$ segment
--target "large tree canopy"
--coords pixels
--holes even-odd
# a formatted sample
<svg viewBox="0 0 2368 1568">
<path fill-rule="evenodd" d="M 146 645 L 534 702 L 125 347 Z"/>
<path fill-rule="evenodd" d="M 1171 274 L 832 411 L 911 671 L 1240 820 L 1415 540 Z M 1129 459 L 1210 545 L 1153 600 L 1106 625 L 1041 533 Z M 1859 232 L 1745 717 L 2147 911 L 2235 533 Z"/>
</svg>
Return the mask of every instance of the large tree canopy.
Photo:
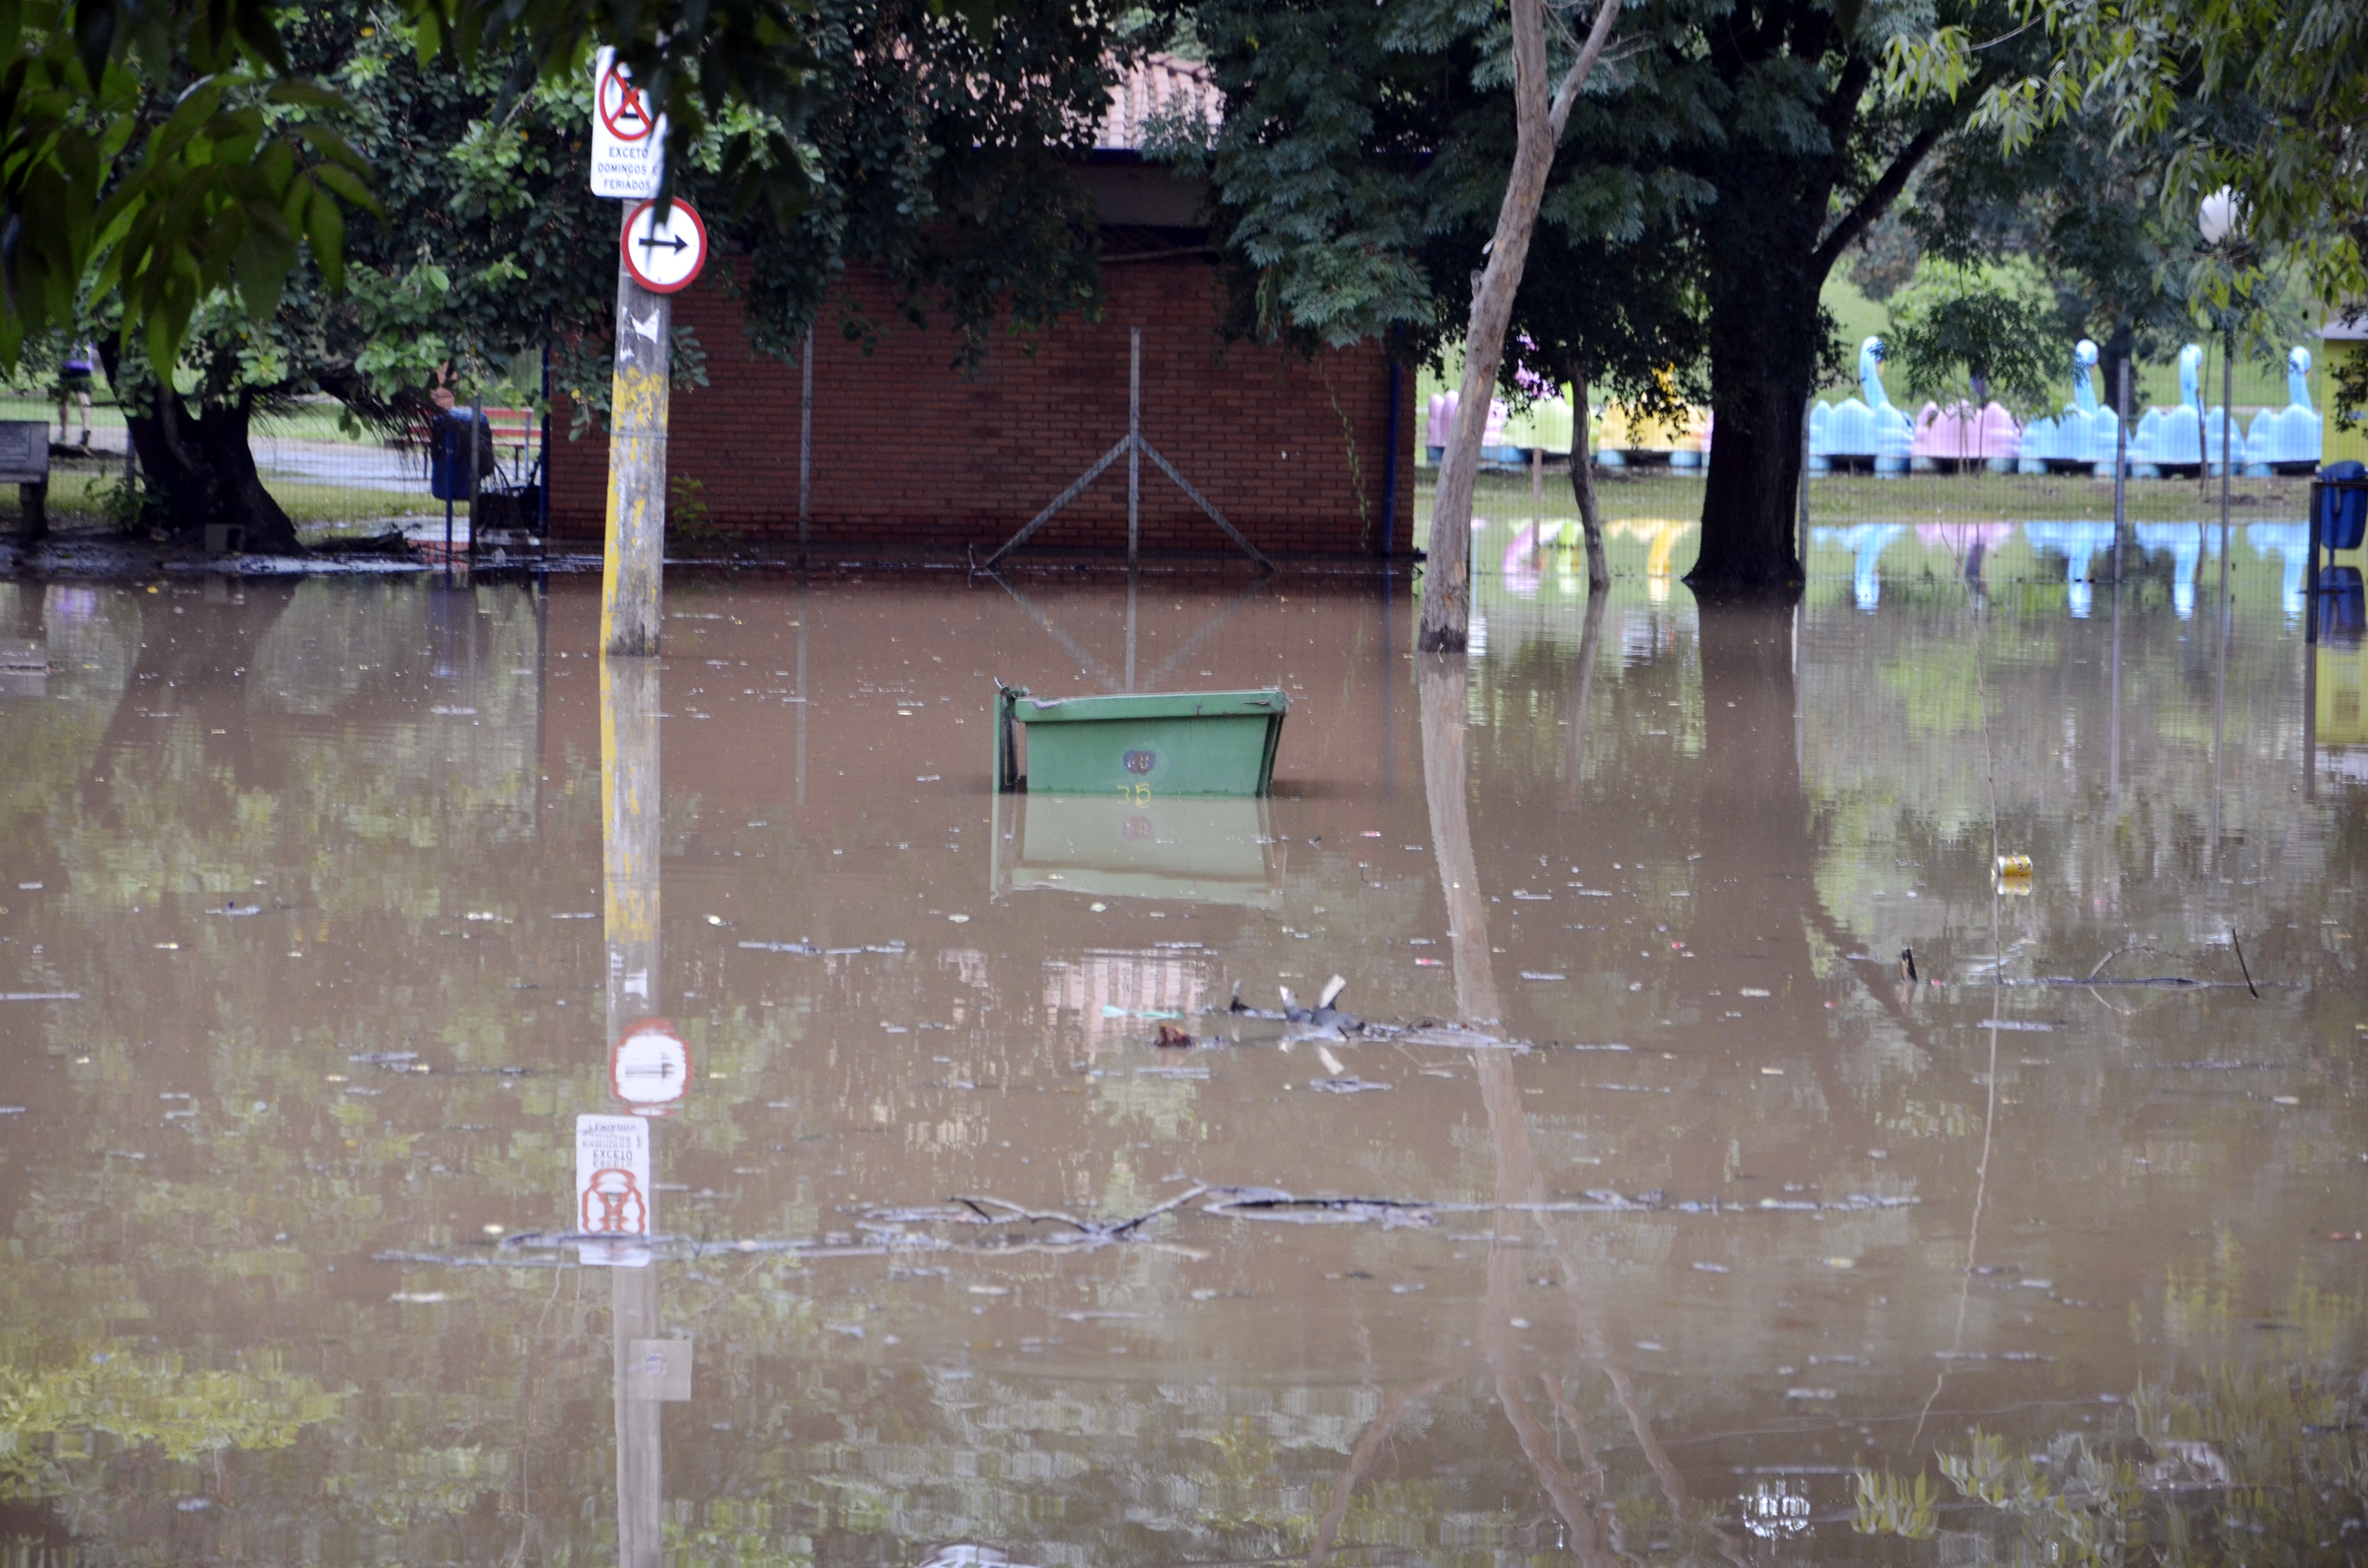
<svg viewBox="0 0 2368 1568">
<path fill-rule="evenodd" d="M 111 301 L 160 364 L 176 358 L 188 326 L 215 290 L 235 287 L 252 313 L 268 314 L 306 254 L 334 290 L 339 284 L 347 220 L 380 209 L 373 165 L 346 138 L 338 111 L 356 108 L 322 79 L 289 34 L 322 8 L 263 0 L 0 0 L 0 367 L 14 369 L 26 338 L 74 327 L 91 291 Z M 491 86 L 499 104 L 579 78 L 596 43 L 614 46 L 682 144 L 708 143 L 711 188 L 786 222 L 808 199 L 806 125 L 844 108 L 845 74 L 830 69 L 836 21 L 824 0 L 398 0 L 393 17 L 421 62 Z M 960 29 L 982 51 L 1009 51 L 1014 20 L 1064 36 L 1109 25 L 997 0 L 919 0 L 880 11 L 874 61 L 908 61 L 941 54 L 941 34 Z"/>
<path fill-rule="evenodd" d="M 1792 536 L 1803 417 L 1830 333 L 1817 302 L 1826 276 L 1926 163 L 1963 141 L 1978 92 L 2034 67 L 2049 45 L 2042 29 L 2020 35 L 2004 1 L 1650 0 L 1623 13 L 1620 41 L 1572 118 L 1543 220 L 1567 255 L 1523 278 L 1523 293 L 1569 293 L 1573 267 L 1632 280 L 1640 293 L 1581 311 L 1577 324 L 1608 345 L 1638 342 L 1623 319 L 1667 323 L 1673 297 L 1698 335 L 1716 422 L 1695 584 L 1702 588 L 1788 589 L 1801 580 Z M 1255 270 L 1263 324 L 1340 342 L 1401 325 L 1418 340 L 1460 316 L 1486 234 L 1472 217 L 1495 208 L 1508 168 L 1506 33 L 1493 8 L 1463 0 L 1192 0 L 1181 8 L 1209 48 L 1227 97 L 1227 118 L 1210 152 L 1233 245 Z M 1994 43 L 1971 59 L 1970 95 L 1885 91 L 1882 65 L 1893 40 L 1926 37 L 1937 18 Z M 1567 310 L 1524 306 L 1539 322 Z M 1651 246 L 1649 266 L 1622 253 Z"/>
<path fill-rule="evenodd" d="M 282 16 L 273 40 L 290 76 L 318 85 L 307 101 L 275 108 L 284 136 L 306 125 L 334 129 L 342 155 L 372 176 L 378 202 L 342 229 L 335 253 L 302 244 L 274 289 L 205 289 L 193 299 L 170 361 L 128 293 L 94 287 L 80 304 L 129 412 L 156 521 L 185 535 L 211 522 L 241 523 L 256 548 L 294 549 L 293 528 L 256 476 L 246 445 L 251 423 L 300 397 L 327 393 L 365 424 L 398 427 L 427 414 L 429 384 L 448 371 L 478 385 L 548 346 L 560 389 L 596 417 L 607 407 L 618 207 L 586 191 L 589 74 L 542 78 L 531 49 L 462 57 L 422 46 L 415 0 L 334 0 Z M 808 111 L 784 161 L 759 168 L 746 155 L 774 122 L 756 105 L 728 100 L 694 132 L 677 128 L 669 164 L 677 192 L 700 204 L 721 249 L 753 257 L 737 291 L 758 347 L 793 355 L 830 283 L 849 262 L 871 263 L 901 287 L 906 318 L 944 308 L 974 350 L 998 318 L 1027 326 L 1090 303 L 1097 287 L 1087 209 L 1057 163 L 1092 138 L 1119 39 L 1110 26 L 1049 0 L 1015 0 L 979 28 L 894 0 L 814 0 L 804 11 Z M 700 379 L 700 347 L 682 334 L 677 374 Z M 189 71 L 171 62 L 160 99 Z M 742 199 L 752 178 L 772 194 Z"/>
</svg>

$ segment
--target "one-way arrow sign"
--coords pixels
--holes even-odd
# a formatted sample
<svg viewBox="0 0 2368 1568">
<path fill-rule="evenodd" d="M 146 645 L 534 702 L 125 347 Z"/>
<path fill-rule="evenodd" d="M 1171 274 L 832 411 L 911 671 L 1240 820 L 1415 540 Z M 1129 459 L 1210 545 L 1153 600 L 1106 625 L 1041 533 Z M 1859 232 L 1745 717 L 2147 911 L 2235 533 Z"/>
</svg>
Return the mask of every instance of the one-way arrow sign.
<svg viewBox="0 0 2368 1568">
<path fill-rule="evenodd" d="M 707 255 L 707 238 L 701 220 L 692 208 L 678 199 L 673 201 L 663 223 L 657 222 L 655 201 L 644 201 L 632 210 L 624 228 L 622 243 L 624 263 L 637 282 L 653 292 L 670 293 L 685 289 L 701 271 Z"/>
</svg>

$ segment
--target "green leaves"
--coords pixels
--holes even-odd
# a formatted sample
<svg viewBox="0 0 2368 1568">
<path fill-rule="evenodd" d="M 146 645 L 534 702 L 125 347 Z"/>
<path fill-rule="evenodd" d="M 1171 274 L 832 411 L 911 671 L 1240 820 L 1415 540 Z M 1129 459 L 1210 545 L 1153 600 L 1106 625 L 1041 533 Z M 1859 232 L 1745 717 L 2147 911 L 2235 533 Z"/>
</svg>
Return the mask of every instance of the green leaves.
<svg viewBox="0 0 2368 1568">
<path fill-rule="evenodd" d="M 0 79 L 0 365 L 14 369 L 28 335 L 76 329 L 97 299 L 114 299 L 155 363 L 173 363 L 199 302 L 214 290 L 234 287 L 250 310 L 269 311 L 308 241 L 334 282 L 341 267 L 345 205 L 375 211 L 362 162 L 326 122 L 343 105 L 335 93 L 289 75 L 274 8 L 261 0 L 183 0 L 183 4 L 140 6 L 129 0 L 15 0 L 0 6 L 0 41 L 10 46 Z"/>
<path fill-rule="evenodd" d="M 360 158 L 335 132 L 317 123 L 289 125 L 282 118 L 326 97 L 308 85 L 261 83 L 243 74 L 204 77 L 183 91 L 169 116 L 147 133 L 135 160 L 123 169 L 97 213 L 90 292 L 120 297 L 127 320 L 139 325 L 151 363 L 173 365 L 199 301 L 219 288 L 234 287 L 250 315 L 268 316 L 299 258 L 299 244 L 309 241 L 331 288 L 342 287 L 345 220 L 338 197 L 374 212 Z"/>
<path fill-rule="evenodd" d="M 2011 150 L 2025 145 L 2044 128 L 2085 116 L 2102 117 L 2122 143 L 2146 146 L 2159 168 L 2158 196 L 2167 212 L 2186 221 L 2204 193 L 2229 185 L 2244 193 L 2258 239 L 2294 250 L 2328 298 L 2353 298 L 2367 290 L 2368 190 L 2356 175 L 2356 131 L 2368 114 L 2368 5 L 2342 0 L 2026 0 L 2026 16 L 2045 28 L 2059 51 L 2044 69 L 1996 85 L 1985 95 L 1977 120 Z"/>
<path fill-rule="evenodd" d="M 295 72 L 286 40 L 307 17 L 276 0 L 0 0 L 0 368 L 14 369 L 28 336 L 74 329 L 96 298 L 119 299 L 127 328 L 159 365 L 176 360 L 199 302 L 215 290 L 233 289 L 250 313 L 268 315 L 308 249 L 333 291 L 342 286 L 349 216 L 381 215 L 370 166 L 335 129 L 351 109 L 344 96 Z M 810 108 L 810 0 L 397 0 L 385 21 L 410 25 L 422 57 L 466 73 L 495 65 L 507 74 L 506 101 L 545 84 L 574 83 L 597 41 L 613 42 L 689 146 L 712 124 L 731 120 L 721 155 L 742 203 L 794 215 L 811 183 L 767 173 L 800 167 L 797 139 Z M 931 13 L 991 25 L 997 0 L 935 0 Z"/>
<path fill-rule="evenodd" d="M 1946 270 L 1938 279 L 1908 289 L 1893 305 L 1893 328 L 1885 336 L 1886 358 L 1902 370 L 1908 394 L 1950 403 L 1967 396 L 1969 378 L 1981 378 L 1987 394 L 2024 418 L 2052 409 L 2063 356 L 2055 308 L 2034 267 L 2025 263 L 2015 267 Z"/>
<path fill-rule="evenodd" d="M 676 147 L 697 142 L 736 104 L 770 117 L 776 135 L 750 134 L 747 126 L 732 142 L 733 176 L 755 160 L 787 158 L 786 136 L 803 124 L 813 106 L 811 87 L 819 59 L 809 36 L 816 9 L 813 0 L 681 0 L 648 6 L 633 0 L 404 0 L 404 10 L 415 19 L 421 59 L 438 58 L 469 71 L 493 61 L 506 63 L 509 92 L 582 75 L 598 46 L 613 47 L 656 114 L 666 115 Z M 930 13 L 943 17 L 954 2 L 983 24 L 992 20 L 998 0 L 931 0 Z M 771 194 L 762 183 L 746 186 L 746 195 Z"/>
<path fill-rule="evenodd" d="M 1913 107 L 1938 97 L 1952 101 L 1975 74 L 1969 35 L 1963 27 L 1941 27 L 1922 37 L 1910 34 L 1895 35 L 1884 44 L 1883 90 L 1891 100 Z"/>
</svg>

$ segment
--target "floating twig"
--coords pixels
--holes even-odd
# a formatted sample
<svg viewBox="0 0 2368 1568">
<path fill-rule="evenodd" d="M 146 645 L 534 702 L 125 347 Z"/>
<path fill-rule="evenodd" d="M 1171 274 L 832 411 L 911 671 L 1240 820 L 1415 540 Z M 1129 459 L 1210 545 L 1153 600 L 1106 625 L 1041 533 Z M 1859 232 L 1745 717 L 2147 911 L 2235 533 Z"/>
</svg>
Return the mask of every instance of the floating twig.
<svg viewBox="0 0 2368 1568">
<path fill-rule="evenodd" d="M 1195 1183 L 1188 1190 L 1175 1195 L 1140 1215 L 1107 1227 L 1106 1233 L 1113 1237 L 1122 1236 L 1157 1217 L 1179 1208 L 1210 1190 L 1204 1184 Z"/>
<path fill-rule="evenodd" d="M 2235 927 L 2230 926 L 2231 943 L 2240 965 L 2248 989 L 2256 999 L 2260 999 L 2260 993 L 2249 973 Z"/>
</svg>

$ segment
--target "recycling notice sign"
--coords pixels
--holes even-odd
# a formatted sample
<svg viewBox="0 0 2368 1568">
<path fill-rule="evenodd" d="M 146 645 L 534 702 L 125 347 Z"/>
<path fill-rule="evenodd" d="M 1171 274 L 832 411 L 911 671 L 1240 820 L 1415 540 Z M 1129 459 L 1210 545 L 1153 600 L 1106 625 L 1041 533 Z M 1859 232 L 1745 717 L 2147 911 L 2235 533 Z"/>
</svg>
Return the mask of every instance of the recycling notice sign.
<svg viewBox="0 0 2368 1568">
<path fill-rule="evenodd" d="M 639 200 L 655 196 L 662 179 L 666 123 L 663 116 L 655 116 L 647 100 L 632 81 L 630 70 L 617 61 L 614 49 L 603 48 L 598 53 L 595 103 L 591 129 L 590 189 L 596 197 Z"/>
</svg>

